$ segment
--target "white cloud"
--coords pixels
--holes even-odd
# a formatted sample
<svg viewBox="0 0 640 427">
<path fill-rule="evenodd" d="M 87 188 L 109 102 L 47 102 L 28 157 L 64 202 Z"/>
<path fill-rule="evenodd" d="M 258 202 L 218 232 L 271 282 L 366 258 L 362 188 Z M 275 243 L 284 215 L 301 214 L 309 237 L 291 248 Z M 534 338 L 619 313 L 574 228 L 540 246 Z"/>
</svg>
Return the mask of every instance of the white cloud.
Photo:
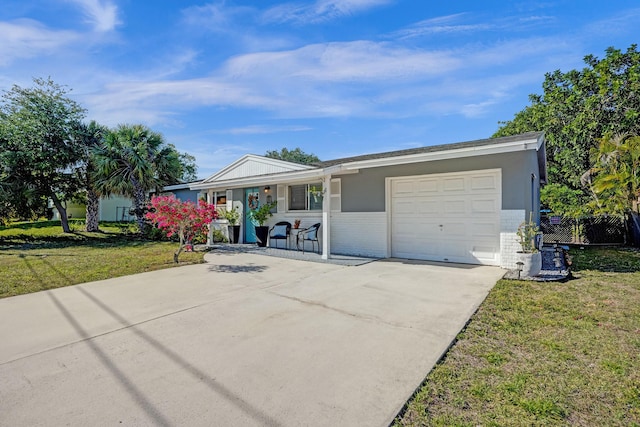
<svg viewBox="0 0 640 427">
<path fill-rule="evenodd" d="M 572 49 L 570 43 L 558 43 L 550 39 L 524 39 L 487 46 L 475 45 L 449 51 L 410 49 L 395 43 L 364 41 L 308 45 L 294 50 L 246 54 L 235 57 L 206 77 L 180 80 L 154 80 L 152 70 L 144 78 L 108 84 L 99 94 L 86 96 L 86 107 L 108 125 L 123 121 L 142 120 L 151 125 L 163 123 L 174 125 L 186 111 L 201 107 L 258 109 L 269 112 L 276 118 L 349 117 L 404 117 L 425 114 L 458 114 L 477 117 L 521 85 L 539 81 L 549 67 L 544 58 L 561 56 Z M 238 134 L 254 134 L 278 131 L 301 131 L 307 129 L 261 127 L 257 126 L 223 131 Z M 519 70 L 526 67 L 526 73 L 516 72 L 509 74 L 504 71 L 517 62 Z"/>
<path fill-rule="evenodd" d="M 306 126 L 276 126 L 254 125 L 238 128 L 233 128 L 220 131 L 220 133 L 223 133 L 235 135 L 270 134 L 276 133 L 291 132 L 300 132 L 313 130 L 313 128 Z"/>
<path fill-rule="evenodd" d="M 194 28 L 218 32 L 230 31 L 234 32 L 237 30 L 234 27 L 235 18 L 242 15 L 254 12 L 254 9 L 247 7 L 233 7 L 229 6 L 224 2 L 218 2 L 216 3 L 211 3 L 201 6 L 192 6 L 182 10 L 182 19 L 184 24 Z"/>
<path fill-rule="evenodd" d="M 617 13 L 587 25 L 584 30 L 585 34 L 593 37 L 599 35 L 608 39 L 615 35 L 624 34 L 630 34 L 634 36 L 637 34 L 638 24 L 640 20 L 640 8 L 634 8 L 630 9 L 626 9 L 622 12 Z M 615 46 L 618 48 L 625 48 L 629 46 Z"/>
<path fill-rule="evenodd" d="M 78 4 L 84 12 L 86 19 L 94 28 L 98 32 L 105 32 L 113 30 L 118 25 L 121 23 L 118 18 L 118 8 L 111 0 L 68 0 L 68 1 Z"/>
<path fill-rule="evenodd" d="M 319 23 L 354 14 L 376 7 L 391 3 L 392 0 L 316 0 L 313 4 L 291 3 L 285 3 L 271 8 L 264 12 L 263 19 L 267 22 L 282 23 L 286 22 L 305 23 Z"/>
<path fill-rule="evenodd" d="M 429 51 L 418 49 L 409 49 L 396 45 L 366 41 L 349 42 L 308 45 L 295 50 L 276 52 L 267 52 L 243 55 L 229 60 L 224 71 L 235 78 L 268 76 L 269 78 L 307 80 L 322 82 L 353 82 L 360 83 L 393 78 L 397 81 L 442 74 L 461 66 L 461 61 L 449 52 Z"/>
<path fill-rule="evenodd" d="M 467 15 L 463 13 L 448 15 L 429 19 L 418 22 L 391 34 L 393 38 L 406 39 L 419 37 L 436 34 L 466 33 L 489 30 L 495 28 L 495 25 L 487 22 L 470 24 L 465 24 L 461 23 L 462 18 Z"/>
<path fill-rule="evenodd" d="M 410 83 L 445 75 L 461 67 L 463 63 L 449 53 L 407 49 L 385 43 L 360 42 L 317 44 L 290 51 L 249 54 L 233 58 L 209 77 L 181 80 L 134 80 L 108 84 L 100 94 L 85 97 L 89 110 L 108 117 L 107 124 L 121 121 L 134 111 L 155 123 L 169 119 L 164 110 L 178 111 L 199 106 L 211 106 L 257 108 L 273 112 L 277 115 L 290 115 L 294 117 L 341 117 L 367 114 L 379 107 L 368 97 L 377 97 L 376 92 L 388 90 Z"/>
<path fill-rule="evenodd" d="M 5 22 L 0 22 L 0 54 L 0 65 L 5 66 L 19 58 L 30 58 L 52 54 L 59 48 L 69 44 L 79 39 L 79 35 L 71 31 L 60 31 L 52 30 L 48 28 L 36 21 L 28 19 L 20 19 L 15 21 Z"/>
</svg>

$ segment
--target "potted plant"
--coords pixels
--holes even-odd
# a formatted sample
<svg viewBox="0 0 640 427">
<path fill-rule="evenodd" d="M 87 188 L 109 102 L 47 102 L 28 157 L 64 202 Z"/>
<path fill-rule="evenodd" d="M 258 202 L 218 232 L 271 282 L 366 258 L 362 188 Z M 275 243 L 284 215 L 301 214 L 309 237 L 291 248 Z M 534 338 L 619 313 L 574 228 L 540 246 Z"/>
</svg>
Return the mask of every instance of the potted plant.
<svg viewBox="0 0 640 427">
<path fill-rule="evenodd" d="M 293 227 L 294 229 L 298 229 L 300 227 L 301 221 L 300 219 L 295 219 L 294 222 Z"/>
<path fill-rule="evenodd" d="M 229 210 L 224 210 L 222 213 L 223 218 L 227 220 L 229 224 L 228 227 L 228 232 L 231 243 L 238 243 L 239 239 L 240 227 L 239 222 L 240 214 L 236 206 Z"/>
<path fill-rule="evenodd" d="M 315 202 L 317 202 L 322 199 L 323 196 L 325 191 L 322 187 L 319 187 L 311 186 L 308 191 L 311 196 L 313 197 Z"/>
<path fill-rule="evenodd" d="M 277 205 L 277 202 L 270 203 L 266 203 L 254 210 L 250 210 L 246 215 L 259 224 L 255 227 L 256 231 L 257 243 L 259 247 L 265 247 L 267 244 L 269 227 L 263 225 L 274 214 L 270 211 Z"/>
<path fill-rule="evenodd" d="M 522 222 L 517 231 L 518 241 L 522 250 L 517 252 L 519 261 L 522 265 L 522 268 L 520 272 L 521 277 L 532 277 L 538 275 L 542 268 L 542 257 L 540 252 L 536 246 L 536 237 L 539 233 L 539 228 L 537 224 L 532 221 L 532 214 L 530 213 L 529 221 Z"/>
</svg>

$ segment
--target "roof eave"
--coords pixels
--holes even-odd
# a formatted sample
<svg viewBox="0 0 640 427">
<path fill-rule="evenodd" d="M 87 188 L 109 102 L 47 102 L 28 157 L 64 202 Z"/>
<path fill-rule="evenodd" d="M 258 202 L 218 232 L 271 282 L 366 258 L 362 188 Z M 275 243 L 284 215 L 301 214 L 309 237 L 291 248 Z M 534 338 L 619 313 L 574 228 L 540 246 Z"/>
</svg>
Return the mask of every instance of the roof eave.
<svg viewBox="0 0 640 427">
<path fill-rule="evenodd" d="M 317 168 L 298 171 L 284 172 L 273 174 L 233 179 L 229 180 L 210 182 L 202 182 L 190 187 L 192 190 L 213 189 L 226 189 L 241 188 L 253 186 L 275 185 L 279 183 L 287 182 L 287 183 L 299 181 L 303 181 L 324 176 L 326 173 L 324 169 Z"/>
<path fill-rule="evenodd" d="M 529 150 L 539 150 L 544 141 L 542 133 L 539 137 L 505 143 L 476 146 L 447 150 L 415 154 L 403 156 L 389 157 L 359 161 L 347 163 L 341 165 L 345 170 L 387 166 L 422 162 L 429 161 L 454 159 L 479 155 L 501 154 L 505 153 Z"/>
</svg>

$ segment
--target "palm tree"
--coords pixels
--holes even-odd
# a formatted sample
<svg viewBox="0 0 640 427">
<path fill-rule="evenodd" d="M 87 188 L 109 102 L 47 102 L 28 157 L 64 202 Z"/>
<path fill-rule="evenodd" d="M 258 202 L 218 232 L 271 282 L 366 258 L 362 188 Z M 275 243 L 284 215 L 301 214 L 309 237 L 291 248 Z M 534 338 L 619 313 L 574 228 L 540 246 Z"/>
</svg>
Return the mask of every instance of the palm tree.
<svg viewBox="0 0 640 427">
<path fill-rule="evenodd" d="M 152 190 L 157 190 L 163 186 L 178 182 L 184 173 L 184 166 L 180 158 L 180 154 L 172 144 L 166 144 L 162 135 L 153 131 L 144 125 L 119 125 L 116 129 L 105 133 L 103 144 L 93 149 L 93 159 L 95 163 L 94 181 L 100 194 L 107 196 L 113 194 L 117 194 L 131 197 L 134 202 L 134 211 L 138 224 L 141 233 L 144 228 L 144 221 L 146 194 Z"/>
<path fill-rule="evenodd" d="M 94 181 L 96 173 L 95 159 L 93 155 L 94 151 L 102 145 L 104 137 L 108 131 L 107 127 L 101 125 L 92 120 L 89 124 L 81 123 L 78 128 L 78 137 L 82 142 L 83 147 L 85 151 L 84 156 L 84 163 L 82 167 L 78 169 L 78 174 L 79 178 L 84 184 L 84 189 L 86 193 L 86 231 L 91 232 L 95 232 L 99 231 L 99 208 L 100 190 Z"/>
<path fill-rule="evenodd" d="M 608 214 L 623 215 L 632 211 L 637 211 L 640 194 L 640 136 L 615 135 L 617 136 L 606 135 L 600 142 L 599 148 L 593 152 L 594 167 L 583 176 L 583 182 L 588 184 L 593 194 L 597 212 Z"/>
</svg>

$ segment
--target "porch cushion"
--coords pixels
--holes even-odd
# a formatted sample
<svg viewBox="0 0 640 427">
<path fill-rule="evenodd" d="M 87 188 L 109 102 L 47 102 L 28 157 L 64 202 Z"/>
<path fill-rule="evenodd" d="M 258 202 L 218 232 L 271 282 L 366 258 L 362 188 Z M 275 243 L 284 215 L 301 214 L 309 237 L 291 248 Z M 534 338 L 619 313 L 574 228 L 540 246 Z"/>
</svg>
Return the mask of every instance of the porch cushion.
<svg viewBox="0 0 640 427">
<path fill-rule="evenodd" d="M 275 225 L 273 229 L 271 236 L 272 237 L 276 238 L 281 237 L 287 237 L 287 226 L 285 225 Z"/>
</svg>

